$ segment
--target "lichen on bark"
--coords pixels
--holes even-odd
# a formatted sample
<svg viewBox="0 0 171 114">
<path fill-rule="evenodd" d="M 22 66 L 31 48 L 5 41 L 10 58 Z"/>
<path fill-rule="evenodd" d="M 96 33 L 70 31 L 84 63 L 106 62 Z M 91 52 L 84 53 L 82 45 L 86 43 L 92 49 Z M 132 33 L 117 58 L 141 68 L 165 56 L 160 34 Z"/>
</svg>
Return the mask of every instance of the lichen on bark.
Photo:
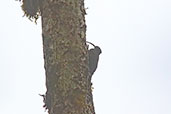
<svg viewBox="0 0 171 114">
<path fill-rule="evenodd" d="M 45 95 L 45 105 L 48 110 L 49 114 L 95 114 L 94 109 L 91 90 L 91 83 L 87 76 L 89 76 L 88 69 L 88 49 L 86 43 L 86 33 L 85 14 L 86 14 L 84 6 L 84 0 L 37 0 L 41 2 L 41 6 L 37 6 L 39 7 L 33 11 L 28 16 L 34 17 L 34 15 L 41 14 L 42 24 L 43 51 L 44 53 L 44 65 L 46 73 L 46 83 L 47 91 Z M 31 8 L 25 8 L 25 13 L 28 13 L 27 9 Z M 25 4 L 29 1 L 23 0 Z"/>
</svg>

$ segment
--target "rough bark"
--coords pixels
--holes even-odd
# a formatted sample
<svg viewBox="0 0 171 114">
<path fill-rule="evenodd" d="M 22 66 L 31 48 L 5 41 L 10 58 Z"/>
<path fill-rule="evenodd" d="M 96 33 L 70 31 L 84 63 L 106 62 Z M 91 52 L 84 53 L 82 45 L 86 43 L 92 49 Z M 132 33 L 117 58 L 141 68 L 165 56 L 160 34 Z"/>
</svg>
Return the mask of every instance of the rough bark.
<svg viewBox="0 0 171 114">
<path fill-rule="evenodd" d="M 41 13 L 42 19 L 42 31 L 43 45 L 44 59 L 45 65 L 44 65 L 46 73 L 46 83 L 47 91 L 45 97 L 45 104 L 48 110 L 49 114 L 95 114 L 91 90 L 91 80 L 89 79 L 88 66 L 88 51 L 86 43 L 86 30 L 85 17 L 84 0 L 44 0 L 42 4 L 42 9 Z"/>
</svg>

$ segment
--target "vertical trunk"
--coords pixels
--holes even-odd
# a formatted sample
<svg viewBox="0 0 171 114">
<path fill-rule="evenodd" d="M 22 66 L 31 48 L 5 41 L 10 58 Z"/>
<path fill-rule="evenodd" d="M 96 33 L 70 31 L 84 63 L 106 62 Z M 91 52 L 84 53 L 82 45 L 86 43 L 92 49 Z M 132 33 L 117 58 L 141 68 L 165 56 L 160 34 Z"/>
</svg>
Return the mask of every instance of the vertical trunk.
<svg viewBox="0 0 171 114">
<path fill-rule="evenodd" d="M 84 0 L 44 0 L 41 13 L 42 17 L 42 26 L 43 46 L 44 56 L 46 75 L 46 84 L 47 90 L 45 98 L 45 105 L 48 110 L 49 114 L 95 114 L 93 105 L 93 101 L 91 91 L 91 83 L 88 77 L 89 73 L 88 72 L 88 58 L 87 54 L 88 52 L 86 44 L 86 30 L 85 19 Z"/>
</svg>

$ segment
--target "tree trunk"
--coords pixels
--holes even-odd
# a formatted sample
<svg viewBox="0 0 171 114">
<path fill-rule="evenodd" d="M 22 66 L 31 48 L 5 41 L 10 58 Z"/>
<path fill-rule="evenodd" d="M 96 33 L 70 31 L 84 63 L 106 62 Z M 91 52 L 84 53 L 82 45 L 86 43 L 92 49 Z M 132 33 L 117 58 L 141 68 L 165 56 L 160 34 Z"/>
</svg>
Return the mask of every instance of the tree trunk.
<svg viewBox="0 0 171 114">
<path fill-rule="evenodd" d="M 47 91 L 45 97 L 45 106 L 48 110 L 49 114 L 95 114 L 91 90 L 91 80 L 89 79 L 88 66 L 88 49 L 86 43 L 86 32 L 85 17 L 84 0 L 44 0 L 42 4 L 41 17 L 42 15 L 42 27 L 43 47 L 44 57 L 46 76 L 46 83 Z"/>
</svg>

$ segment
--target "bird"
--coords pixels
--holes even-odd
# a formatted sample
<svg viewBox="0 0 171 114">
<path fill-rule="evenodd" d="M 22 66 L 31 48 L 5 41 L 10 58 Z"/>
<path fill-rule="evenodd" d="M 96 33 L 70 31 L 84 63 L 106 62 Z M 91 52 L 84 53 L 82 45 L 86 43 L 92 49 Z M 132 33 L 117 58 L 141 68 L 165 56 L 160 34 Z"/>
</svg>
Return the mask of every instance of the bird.
<svg viewBox="0 0 171 114">
<path fill-rule="evenodd" d="M 95 46 L 93 43 L 86 41 L 87 43 L 91 44 L 94 48 L 88 50 L 89 62 L 89 70 L 91 77 L 93 75 L 97 68 L 99 59 L 99 56 L 102 52 L 101 48 L 99 46 Z"/>
</svg>

